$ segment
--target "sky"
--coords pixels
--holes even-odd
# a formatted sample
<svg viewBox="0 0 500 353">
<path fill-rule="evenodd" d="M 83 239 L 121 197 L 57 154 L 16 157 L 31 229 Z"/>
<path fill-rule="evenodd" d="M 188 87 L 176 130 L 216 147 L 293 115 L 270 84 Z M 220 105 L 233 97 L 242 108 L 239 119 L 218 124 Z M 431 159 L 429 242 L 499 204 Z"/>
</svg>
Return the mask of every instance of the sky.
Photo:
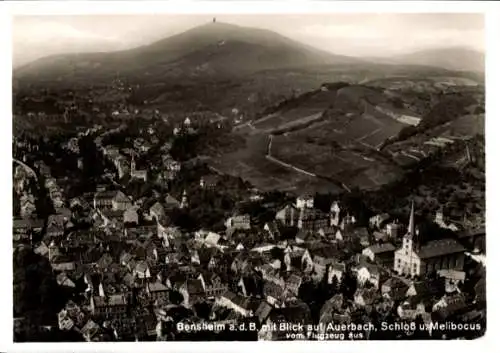
<svg viewBox="0 0 500 353">
<path fill-rule="evenodd" d="M 336 54 L 364 57 L 381 57 L 408 53 L 431 48 L 464 46 L 484 52 L 484 17 L 480 14 L 428 14 L 407 13 L 403 14 L 382 13 L 378 14 L 346 13 L 345 14 L 275 15 L 268 14 L 254 15 L 225 15 L 217 16 L 217 21 L 244 26 L 268 29 L 279 33 L 290 38 Z M 150 43 L 212 21 L 213 14 L 202 15 L 196 14 L 186 15 L 182 14 L 170 15 L 159 14 L 155 15 L 104 15 L 14 16 L 12 25 L 13 65 L 18 66 L 45 56 L 63 53 L 122 50 Z"/>
</svg>

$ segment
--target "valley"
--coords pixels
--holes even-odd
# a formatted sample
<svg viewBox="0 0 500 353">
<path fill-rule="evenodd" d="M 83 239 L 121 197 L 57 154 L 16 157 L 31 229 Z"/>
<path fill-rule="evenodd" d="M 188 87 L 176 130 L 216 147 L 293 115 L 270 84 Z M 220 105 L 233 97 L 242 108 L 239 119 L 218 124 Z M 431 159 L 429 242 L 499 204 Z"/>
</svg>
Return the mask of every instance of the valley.
<svg viewBox="0 0 500 353">
<path fill-rule="evenodd" d="M 425 67 L 410 58 L 397 63 L 384 61 L 369 61 L 327 53 L 296 42 L 273 32 L 221 23 L 210 23 L 148 45 L 120 52 L 61 55 L 41 59 L 15 70 L 15 104 L 17 116 L 14 127 L 21 131 L 32 131 L 39 127 L 51 134 L 51 125 L 42 124 L 53 118 L 56 131 L 77 121 L 84 123 L 95 121 L 106 124 L 111 115 L 125 122 L 141 117 L 152 116 L 176 123 L 188 116 L 202 115 L 223 117 L 221 121 L 233 130 L 224 136 L 224 149 L 219 143 L 205 150 L 203 158 L 216 170 L 247 180 L 260 189 L 308 193 L 323 192 L 336 193 L 354 189 L 375 190 L 401 179 L 408 170 L 448 144 L 484 133 L 484 82 L 480 73 L 471 71 L 454 71 L 455 66 L 431 66 L 430 56 L 419 52 L 417 57 L 425 57 Z M 66 92 L 61 102 L 60 91 Z"/>
</svg>

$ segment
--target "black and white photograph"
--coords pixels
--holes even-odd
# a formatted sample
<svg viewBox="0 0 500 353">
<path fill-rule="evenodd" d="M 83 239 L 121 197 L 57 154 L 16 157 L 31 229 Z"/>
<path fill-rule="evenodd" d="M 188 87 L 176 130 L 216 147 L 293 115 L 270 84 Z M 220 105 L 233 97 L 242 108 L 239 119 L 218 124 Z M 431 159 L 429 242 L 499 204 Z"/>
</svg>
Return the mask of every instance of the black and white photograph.
<svg viewBox="0 0 500 353">
<path fill-rule="evenodd" d="M 236 11 L 120 13 L 118 4 L 115 13 L 19 14 L 12 17 L 12 178 L 8 177 L 12 191 L 12 248 L 4 256 L 12 256 L 12 308 L 12 336 L 14 342 L 81 342 L 258 341 L 342 341 L 473 340 L 483 337 L 486 331 L 486 285 L 485 14 L 480 12 L 301 12 L 264 13 Z"/>
</svg>

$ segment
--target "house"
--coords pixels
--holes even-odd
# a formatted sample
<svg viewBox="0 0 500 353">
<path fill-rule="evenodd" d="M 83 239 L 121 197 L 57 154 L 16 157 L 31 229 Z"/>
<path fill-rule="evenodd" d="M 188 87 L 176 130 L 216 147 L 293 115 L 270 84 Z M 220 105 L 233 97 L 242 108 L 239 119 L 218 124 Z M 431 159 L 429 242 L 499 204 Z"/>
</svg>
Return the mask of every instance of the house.
<svg viewBox="0 0 500 353">
<path fill-rule="evenodd" d="M 179 201 L 169 194 L 166 195 L 164 205 L 164 210 L 167 211 L 175 209 L 180 208 L 181 204 Z"/>
<path fill-rule="evenodd" d="M 36 211 L 36 207 L 34 201 L 28 200 L 23 200 L 22 202 L 21 200 L 20 215 L 22 218 L 26 218 L 32 216 Z"/>
<path fill-rule="evenodd" d="M 323 238 L 330 240 L 336 240 L 336 237 L 337 229 L 334 227 L 329 226 L 331 227 L 322 228 L 318 230 L 318 235 Z"/>
<path fill-rule="evenodd" d="M 297 228 L 315 232 L 319 231 L 320 229 L 324 229 L 330 225 L 330 218 L 329 214 L 323 212 L 317 209 L 309 208 L 301 208 L 299 214 L 297 224 Z"/>
<path fill-rule="evenodd" d="M 363 286 L 367 283 L 371 283 L 376 289 L 380 288 L 380 286 L 389 276 L 388 274 L 383 268 L 376 265 L 365 263 L 366 264 L 361 264 L 354 267 L 353 269 L 356 274 L 357 281 L 359 285 Z"/>
<path fill-rule="evenodd" d="M 302 303 L 297 305 L 293 305 L 283 308 L 273 308 L 269 314 L 268 317 L 258 333 L 258 341 L 279 340 L 304 340 L 308 337 L 307 330 L 312 321 L 310 311 L 306 304 Z M 279 328 L 283 329 L 269 329 L 274 327 Z"/>
<path fill-rule="evenodd" d="M 269 316 L 269 315 L 273 308 L 270 304 L 265 301 L 261 301 L 261 302 L 257 309 L 255 313 L 255 317 L 257 318 L 259 325 L 260 326 L 266 321 Z"/>
<path fill-rule="evenodd" d="M 444 278 L 445 280 L 445 290 L 450 293 L 455 292 L 458 288 L 459 285 L 464 283 L 465 279 L 466 273 L 462 271 L 452 270 L 444 269 L 446 270 L 441 270 L 437 272 L 437 275 Z"/>
<path fill-rule="evenodd" d="M 317 280 L 321 280 L 324 276 L 330 266 L 335 263 L 339 261 L 340 252 L 334 247 L 322 245 L 322 246 L 312 249 L 308 251 L 312 259 L 313 278 Z M 307 258 L 306 261 L 310 261 Z"/>
<path fill-rule="evenodd" d="M 338 201 L 333 201 L 330 208 L 330 226 L 333 226 L 338 227 L 340 224 L 340 217 L 341 209 L 339 204 Z"/>
<path fill-rule="evenodd" d="M 211 274 L 213 275 L 207 276 L 206 280 L 203 281 L 204 285 L 205 295 L 209 298 L 213 297 L 217 297 L 227 292 L 228 287 L 226 283 L 223 282 L 221 278 L 217 275 L 215 274 Z"/>
<path fill-rule="evenodd" d="M 100 326 L 90 319 L 80 331 L 85 340 L 88 342 L 98 341 L 99 335 L 100 334 L 101 330 Z"/>
<path fill-rule="evenodd" d="M 368 258 L 373 262 L 376 262 L 382 264 L 392 264 L 394 260 L 394 252 L 396 248 L 393 244 L 389 243 L 383 243 L 381 244 L 375 244 L 368 247 L 363 250 L 362 254 Z"/>
<path fill-rule="evenodd" d="M 231 229 L 240 229 L 247 230 L 251 228 L 250 221 L 250 215 L 246 214 L 242 215 L 236 215 L 231 217 L 226 220 L 225 224 L 226 228 Z"/>
<path fill-rule="evenodd" d="M 284 289 L 284 285 L 281 285 L 275 281 L 264 280 L 263 285 L 263 295 L 269 304 L 273 306 L 278 307 L 282 305 L 286 298 L 286 293 Z"/>
<path fill-rule="evenodd" d="M 377 214 L 377 215 L 370 218 L 369 220 L 369 224 L 371 228 L 380 229 L 384 224 L 384 223 L 388 221 L 390 217 L 389 214 L 385 213 L 381 214 Z"/>
<path fill-rule="evenodd" d="M 86 315 L 77 304 L 70 300 L 66 304 L 64 308 L 58 313 L 58 318 L 59 326 L 60 330 L 72 330 L 70 329 L 82 330 L 86 323 Z"/>
<path fill-rule="evenodd" d="M 337 231 L 335 233 L 335 240 L 340 241 L 346 240 L 344 238 L 344 236 L 343 232 L 339 229 L 337 229 Z"/>
<path fill-rule="evenodd" d="M 179 228 L 167 226 L 168 223 L 169 225 L 169 221 L 170 220 L 166 221 L 163 219 L 158 222 L 157 230 L 157 234 L 158 238 L 162 239 L 165 247 L 169 247 L 171 242 L 177 240 L 175 239 L 180 239 L 182 233 Z"/>
<path fill-rule="evenodd" d="M 189 279 L 184 282 L 179 289 L 179 291 L 183 296 L 184 300 L 183 302 L 185 307 L 190 307 L 198 302 L 203 301 L 206 295 L 203 286 L 202 280 L 198 279 Z"/>
<path fill-rule="evenodd" d="M 261 279 L 260 279 L 255 276 L 249 275 L 251 276 L 241 276 L 239 281 L 238 282 L 237 287 L 240 289 L 243 296 L 261 296 L 262 294 L 262 283 Z"/>
<path fill-rule="evenodd" d="M 419 276 L 423 276 L 434 271 L 438 271 L 444 269 L 462 270 L 464 263 L 464 254 L 465 248 L 454 239 L 446 239 L 434 240 L 422 243 L 418 240 L 418 234 L 415 230 L 414 211 L 413 202 L 412 204 L 407 234 L 403 238 L 402 247 L 395 252 L 394 263 L 394 269 L 399 275 Z"/>
<path fill-rule="evenodd" d="M 438 226 L 445 229 L 449 229 L 453 231 L 458 231 L 459 229 L 455 224 L 451 223 L 450 224 L 444 215 L 444 213 L 443 208 L 440 208 L 436 213 L 434 221 Z"/>
<path fill-rule="evenodd" d="M 76 267 L 76 263 L 69 256 L 65 255 L 56 255 L 51 258 L 49 258 L 53 271 L 56 272 L 65 271 L 70 272 L 74 271 Z M 50 246 L 49 248 L 49 257 L 50 255 Z"/>
<path fill-rule="evenodd" d="M 208 189 L 215 189 L 216 185 L 217 186 L 219 179 L 216 175 L 205 175 L 200 178 L 200 180 L 199 184 L 201 188 Z"/>
<path fill-rule="evenodd" d="M 294 205 L 286 205 L 285 207 L 277 212 L 275 218 L 278 221 L 283 225 L 288 227 L 292 227 L 297 225 L 299 215 L 299 211 L 297 209 Z"/>
<path fill-rule="evenodd" d="M 208 232 L 208 233 L 205 238 L 204 241 L 205 244 L 210 247 L 215 246 L 217 246 L 221 237 L 219 234 L 212 232 Z"/>
<path fill-rule="evenodd" d="M 313 236 L 312 232 L 304 230 L 305 229 L 300 229 L 297 233 L 295 237 L 295 240 L 297 244 L 302 244 L 310 240 L 312 240 Z"/>
<path fill-rule="evenodd" d="M 126 317 L 127 313 L 127 302 L 126 298 L 124 294 L 114 294 L 107 296 L 92 296 L 90 303 L 91 312 L 95 317 L 106 318 L 119 318 Z"/>
<path fill-rule="evenodd" d="M 139 217 L 137 212 L 138 208 L 139 207 L 133 206 L 125 210 L 123 214 L 123 222 L 126 224 L 133 224 L 138 225 L 139 221 Z"/>
<path fill-rule="evenodd" d="M 440 319 L 446 319 L 451 316 L 464 312 L 468 307 L 464 293 L 458 293 L 451 295 L 445 295 L 437 302 L 432 306 L 432 311 L 436 313 Z"/>
<path fill-rule="evenodd" d="M 268 233 L 270 238 L 275 241 L 277 241 L 279 240 L 281 236 L 281 232 L 279 228 L 279 226 L 276 220 L 273 220 L 273 221 L 265 223 L 265 224 L 263 229 Z"/>
<path fill-rule="evenodd" d="M 112 191 L 101 191 L 96 193 L 94 197 L 94 208 L 99 209 L 108 209 L 124 211 L 132 206 L 132 202 L 123 192 L 118 190 Z"/>
<path fill-rule="evenodd" d="M 32 232 L 40 233 L 44 226 L 44 220 L 40 219 L 24 218 L 18 218 L 13 220 L 13 233 L 18 235 L 21 237 L 26 237 Z"/>
<path fill-rule="evenodd" d="M 298 197 L 297 196 L 295 208 L 296 207 L 298 209 L 309 208 L 313 208 L 314 206 L 314 197 L 311 195 L 303 195 Z"/>
<path fill-rule="evenodd" d="M 352 235 L 359 240 L 360 244 L 364 247 L 367 247 L 371 245 L 370 240 L 370 236 L 368 230 L 365 228 L 359 227 L 352 229 Z"/>
<path fill-rule="evenodd" d="M 400 225 L 396 222 L 392 222 L 386 225 L 386 233 L 390 240 L 391 239 L 396 239 L 398 235 L 400 227 Z"/>
<path fill-rule="evenodd" d="M 340 283 L 342 280 L 346 271 L 346 267 L 345 263 L 336 261 L 336 262 L 331 263 L 328 270 L 328 276 L 327 280 L 328 284 L 332 284 L 333 283 L 333 279 L 335 276 L 337 283 Z"/>
<path fill-rule="evenodd" d="M 168 290 L 167 286 L 158 281 L 154 282 L 148 283 L 146 285 L 146 290 L 153 300 L 163 300 L 167 298 L 168 296 Z"/>
<path fill-rule="evenodd" d="M 348 214 L 342 218 L 340 225 L 340 229 L 344 231 L 349 231 L 355 229 L 356 225 L 356 218 L 353 216 L 349 214 Z"/>
<path fill-rule="evenodd" d="M 141 279 L 146 279 L 151 277 L 151 273 L 149 264 L 145 261 L 139 261 L 135 266 L 135 267 L 133 271 L 134 275 Z"/>
<path fill-rule="evenodd" d="M 428 301 L 418 297 L 410 297 L 403 301 L 397 308 L 397 313 L 400 318 L 404 320 L 415 320 L 417 316 L 421 316 L 426 322 L 426 317 L 428 317 L 431 310 L 430 305 Z"/>
<path fill-rule="evenodd" d="M 416 297 L 425 299 L 432 298 L 441 297 L 445 292 L 445 282 L 443 278 L 438 278 L 434 279 L 428 279 L 420 281 L 412 281 L 406 293 L 406 297 Z"/>
<path fill-rule="evenodd" d="M 382 284 L 381 289 L 381 293 L 384 298 L 390 299 L 394 301 L 400 301 L 404 299 L 408 290 L 409 286 L 406 282 L 396 277 L 391 277 Z"/>
<path fill-rule="evenodd" d="M 104 253 L 98 261 L 97 260 L 96 266 L 102 270 L 107 270 L 112 263 L 113 263 L 113 259 L 111 255 L 108 253 Z"/>
<path fill-rule="evenodd" d="M 379 293 L 377 288 L 373 287 L 374 288 L 358 288 L 355 294 L 354 295 L 354 303 L 360 306 L 364 307 L 368 305 L 372 305 L 379 299 L 380 299 Z"/>
<path fill-rule="evenodd" d="M 236 294 L 230 291 L 228 291 L 216 299 L 215 303 L 223 307 L 233 310 L 237 313 L 244 317 L 250 317 L 254 315 L 254 313 L 260 304 L 260 302 L 254 300 L 254 299 Z"/>
<path fill-rule="evenodd" d="M 151 206 L 149 211 L 151 218 L 157 221 L 165 216 L 165 211 L 163 207 L 160 202 L 156 202 L 153 206 Z"/>
<path fill-rule="evenodd" d="M 302 277 L 297 274 L 293 274 L 288 275 L 285 280 L 285 289 L 294 296 L 297 297 L 299 294 L 299 289 L 302 283 Z"/>
<path fill-rule="evenodd" d="M 75 288 L 75 283 L 69 278 L 65 272 L 61 272 L 58 276 L 57 274 L 56 280 L 57 282 L 60 286 L 70 288 L 70 289 Z"/>
<path fill-rule="evenodd" d="M 374 231 L 373 233 L 373 237 L 376 243 L 380 244 L 382 243 L 386 243 L 391 239 L 387 232 L 378 231 Z"/>
</svg>

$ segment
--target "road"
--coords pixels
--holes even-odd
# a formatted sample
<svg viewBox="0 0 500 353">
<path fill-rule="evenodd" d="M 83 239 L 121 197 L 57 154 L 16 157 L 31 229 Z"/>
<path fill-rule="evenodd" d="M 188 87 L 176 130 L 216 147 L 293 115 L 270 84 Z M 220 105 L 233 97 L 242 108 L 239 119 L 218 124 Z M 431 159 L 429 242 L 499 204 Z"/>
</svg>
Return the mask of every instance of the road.
<svg viewBox="0 0 500 353">
<path fill-rule="evenodd" d="M 351 193 L 351 189 L 346 185 L 344 183 L 329 177 L 318 175 L 314 173 L 301 168 L 272 156 L 272 148 L 273 136 L 271 133 L 268 137 L 268 144 L 265 158 L 274 163 L 287 168 L 292 169 L 297 172 L 304 174 L 308 176 L 314 177 L 325 180 L 331 183 L 341 187 L 349 193 Z"/>
<path fill-rule="evenodd" d="M 13 158 L 13 162 L 15 162 L 24 167 L 26 171 L 34 177 L 37 182 L 38 182 L 38 177 L 36 173 L 33 169 L 23 162 L 15 158 Z"/>
</svg>

